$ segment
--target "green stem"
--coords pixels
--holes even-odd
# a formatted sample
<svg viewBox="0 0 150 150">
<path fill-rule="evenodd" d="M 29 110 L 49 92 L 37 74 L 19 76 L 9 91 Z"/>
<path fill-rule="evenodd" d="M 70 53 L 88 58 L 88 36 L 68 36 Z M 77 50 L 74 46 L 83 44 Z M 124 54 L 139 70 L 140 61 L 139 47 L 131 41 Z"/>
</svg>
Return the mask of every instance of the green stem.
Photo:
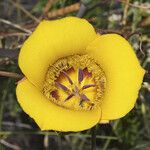
<svg viewBox="0 0 150 150">
<path fill-rule="evenodd" d="M 102 149 L 103 150 L 107 150 L 108 147 L 112 139 L 111 138 L 107 139 L 107 140 L 104 145 Z M 119 121 L 115 121 L 114 125 L 113 126 L 113 130 L 117 130 L 116 129 L 118 125 Z"/>
<path fill-rule="evenodd" d="M 59 133 L 57 137 L 58 145 L 58 150 L 62 150 L 62 137 L 61 133 L 60 134 Z"/>
<path fill-rule="evenodd" d="M 25 131 L 27 132 L 19 131 L 2 131 L 1 133 L 0 131 L 0 135 L 10 135 L 11 134 L 16 135 L 20 134 L 31 135 L 29 134 L 43 135 L 47 134 L 52 136 L 56 136 L 59 135 L 54 132 L 40 131 Z M 87 135 L 81 134 L 77 135 L 74 133 L 66 135 L 63 136 L 73 137 L 76 137 L 81 138 L 79 137 L 90 138 L 91 136 L 92 135 Z M 96 138 L 99 139 L 105 139 L 118 140 L 118 138 L 114 136 L 105 136 L 97 135 Z"/>
<path fill-rule="evenodd" d="M 96 133 L 95 128 L 94 126 L 91 130 L 92 134 L 91 132 L 91 142 L 92 146 L 91 144 L 91 150 L 96 150 Z"/>
<path fill-rule="evenodd" d="M 7 95 L 7 91 L 5 90 L 3 90 L 2 94 L 3 92 L 3 95 L 0 102 L 0 133 L 2 130 L 2 125 L 3 113 L 4 105 L 4 101 Z M 3 146 L 0 144 L 0 150 L 4 150 Z M 1 134 L 0 136 L 1 138 Z"/>
</svg>

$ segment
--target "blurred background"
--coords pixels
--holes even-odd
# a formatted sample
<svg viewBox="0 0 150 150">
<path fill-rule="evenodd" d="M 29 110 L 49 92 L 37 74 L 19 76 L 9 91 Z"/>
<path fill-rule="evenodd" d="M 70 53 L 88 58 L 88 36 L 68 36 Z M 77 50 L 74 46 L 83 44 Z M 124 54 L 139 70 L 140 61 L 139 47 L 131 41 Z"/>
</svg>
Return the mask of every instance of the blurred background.
<svg viewBox="0 0 150 150">
<path fill-rule="evenodd" d="M 150 0 L 80 0 L 82 1 L 74 0 L 0 0 L 0 150 L 70 150 L 86 150 L 95 149 L 95 148 L 91 146 L 91 134 L 93 135 L 92 138 L 96 136 L 96 149 L 99 150 L 150 150 L 150 73 L 149 75 L 150 67 Z M 50 20 L 60 18 L 65 16 L 76 16 L 85 18 L 95 27 L 96 31 L 102 34 L 109 33 L 117 33 L 125 37 L 131 44 L 134 48 L 136 54 L 142 66 L 147 70 L 142 87 L 139 93 L 139 97 L 134 109 L 125 117 L 119 120 L 113 121 L 109 124 L 97 125 L 95 129 L 85 131 L 77 133 L 64 133 L 49 131 L 40 132 L 40 130 L 33 120 L 24 113 L 16 100 L 15 90 L 17 81 L 21 78 L 21 72 L 19 69 L 17 61 L 19 51 L 24 41 L 32 32 L 38 24 L 43 18 Z"/>
</svg>

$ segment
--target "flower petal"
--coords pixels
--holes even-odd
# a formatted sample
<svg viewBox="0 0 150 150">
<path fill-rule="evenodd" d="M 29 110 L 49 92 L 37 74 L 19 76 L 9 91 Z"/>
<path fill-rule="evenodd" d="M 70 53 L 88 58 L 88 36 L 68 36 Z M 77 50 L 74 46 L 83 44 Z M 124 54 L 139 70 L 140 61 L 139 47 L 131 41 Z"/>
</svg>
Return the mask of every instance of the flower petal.
<svg viewBox="0 0 150 150">
<path fill-rule="evenodd" d="M 125 115 L 133 108 L 138 95 L 138 92 L 141 86 L 142 80 L 145 72 L 140 65 L 132 48 L 128 42 L 122 37 L 120 35 L 114 34 L 105 34 L 107 35 L 102 35 L 97 37 L 87 48 L 88 53 L 94 57 L 100 65 L 104 71 L 106 75 L 106 89 L 104 97 L 101 104 L 102 114 L 102 120 L 107 120 L 116 119 L 124 116 Z"/>
<path fill-rule="evenodd" d="M 32 117 L 42 130 L 48 130 L 67 131 L 79 131 L 84 130 L 90 128 L 99 122 L 101 111 L 100 109 L 87 111 L 75 111 L 67 109 L 60 107 L 44 97 L 42 93 L 32 84 L 27 80 L 22 80 L 17 86 L 16 92 L 18 101 L 22 107 L 25 112 L 31 117 Z"/>
<path fill-rule="evenodd" d="M 39 87 L 41 87 L 43 83 L 48 66 L 53 63 L 60 58 L 63 57 L 70 55 L 76 54 L 80 54 L 84 53 L 85 50 L 89 42 L 90 42 L 96 38 L 96 34 L 92 25 L 87 22 L 86 20 L 77 18 L 75 17 L 66 17 L 66 18 L 58 20 L 52 21 L 42 21 L 38 26 L 31 36 L 27 39 L 20 52 L 19 59 L 19 65 L 22 71 L 29 80 L 34 84 Z"/>
</svg>

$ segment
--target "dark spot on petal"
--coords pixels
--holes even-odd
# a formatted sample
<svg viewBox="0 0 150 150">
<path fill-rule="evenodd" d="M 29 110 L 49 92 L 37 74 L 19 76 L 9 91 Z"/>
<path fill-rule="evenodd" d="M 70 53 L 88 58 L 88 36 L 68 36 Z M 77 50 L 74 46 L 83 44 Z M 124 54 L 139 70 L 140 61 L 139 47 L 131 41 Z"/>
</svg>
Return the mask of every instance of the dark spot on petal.
<svg viewBox="0 0 150 150">
<path fill-rule="evenodd" d="M 56 99 L 57 101 L 59 98 L 58 91 L 54 90 L 56 91 L 53 91 L 50 93 L 52 97 Z"/>
</svg>

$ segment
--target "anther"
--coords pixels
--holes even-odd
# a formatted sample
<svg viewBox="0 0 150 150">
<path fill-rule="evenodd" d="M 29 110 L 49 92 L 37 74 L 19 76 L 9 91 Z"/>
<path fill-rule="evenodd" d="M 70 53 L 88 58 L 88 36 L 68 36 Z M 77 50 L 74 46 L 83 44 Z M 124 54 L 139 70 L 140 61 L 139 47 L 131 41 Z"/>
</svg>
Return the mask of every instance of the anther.
<svg viewBox="0 0 150 150">
<path fill-rule="evenodd" d="M 74 95 L 72 92 L 64 101 L 65 102 L 72 98 Z"/>
<path fill-rule="evenodd" d="M 79 68 L 78 73 L 78 82 L 81 83 L 82 82 L 84 77 L 84 73 L 82 69 Z"/>
<path fill-rule="evenodd" d="M 80 94 L 82 100 L 89 101 L 90 101 L 85 94 L 81 93 L 83 94 Z"/>
<path fill-rule="evenodd" d="M 84 85 L 82 88 L 82 90 L 92 87 L 93 87 L 97 86 L 94 84 L 90 84 L 88 85 Z"/>
<path fill-rule="evenodd" d="M 56 86 L 66 92 L 71 92 L 67 87 L 62 84 L 58 82 L 55 82 Z"/>
<path fill-rule="evenodd" d="M 62 72 L 64 75 L 68 80 L 71 85 L 73 84 L 73 82 L 69 76 L 65 71 L 62 71 Z"/>
</svg>

